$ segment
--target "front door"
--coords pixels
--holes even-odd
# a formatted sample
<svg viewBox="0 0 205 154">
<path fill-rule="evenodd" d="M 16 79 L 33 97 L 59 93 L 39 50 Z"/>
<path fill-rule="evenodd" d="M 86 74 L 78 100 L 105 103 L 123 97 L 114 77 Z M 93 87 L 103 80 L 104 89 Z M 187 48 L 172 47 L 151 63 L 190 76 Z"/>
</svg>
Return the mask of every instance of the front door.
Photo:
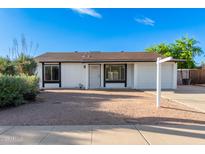
<svg viewBox="0 0 205 154">
<path fill-rule="evenodd" d="M 101 76 L 100 71 L 100 65 L 89 65 L 89 88 L 93 89 L 98 88 L 100 88 L 100 80 Z"/>
</svg>

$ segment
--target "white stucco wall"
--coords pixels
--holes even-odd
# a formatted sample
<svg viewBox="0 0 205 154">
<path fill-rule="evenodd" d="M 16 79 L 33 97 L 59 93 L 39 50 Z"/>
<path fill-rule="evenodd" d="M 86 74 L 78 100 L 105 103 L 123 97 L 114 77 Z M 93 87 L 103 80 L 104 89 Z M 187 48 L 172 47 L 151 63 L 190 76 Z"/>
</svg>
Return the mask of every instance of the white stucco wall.
<svg viewBox="0 0 205 154">
<path fill-rule="evenodd" d="M 87 85 L 87 80 L 86 76 L 87 70 L 87 66 L 83 66 L 87 64 L 75 63 L 61 63 L 61 84 L 62 88 L 78 88 L 80 83 L 84 85 L 85 88 Z M 38 66 L 36 72 L 40 80 L 39 81 L 39 85 L 41 89 L 42 87 L 42 64 L 40 63 L 38 63 Z M 45 88 L 58 88 L 59 86 L 59 84 L 51 83 L 45 83 Z"/>
<path fill-rule="evenodd" d="M 127 64 L 127 88 L 138 89 L 155 89 L 156 87 L 156 63 L 146 62 L 139 62 L 137 63 L 131 64 Z M 86 89 L 90 87 L 87 86 L 89 85 L 88 80 L 88 64 L 80 63 L 62 63 L 61 66 L 61 82 L 62 88 L 77 88 L 79 87 L 79 83 L 83 84 Z M 169 63 L 163 63 L 162 66 L 162 88 L 165 89 L 175 89 L 177 86 L 177 64 L 176 64 L 172 62 L 167 62 Z M 124 88 L 124 83 L 107 83 L 105 88 Z M 40 79 L 39 84 L 41 89 L 42 87 L 42 65 L 43 64 L 39 63 L 37 69 L 37 74 Z M 104 78 L 103 71 L 103 64 L 101 64 L 101 87 L 103 88 L 104 83 L 103 82 L 103 76 Z M 59 84 L 45 84 L 45 88 L 57 88 Z"/>
<path fill-rule="evenodd" d="M 134 88 L 134 64 L 127 64 L 127 88 Z"/>
<path fill-rule="evenodd" d="M 104 88 L 111 88 L 109 89 L 116 88 L 125 88 L 125 84 L 123 83 L 106 83 L 106 87 Z"/>
<path fill-rule="evenodd" d="M 135 63 L 134 69 L 135 69 L 134 81 L 134 85 L 135 89 L 155 89 L 156 87 L 156 63 L 153 63 L 143 62 L 141 63 Z M 162 63 L 162 79 L 161 83 L 162 89 L 175 89 L 176 87 L 176 80 L 175 76 L 176 64 L 172 62 Z"/>
<path fill-rule="evenodd" d="M 176 89 L 177 87 L 177 63 L 173 63 L 173 85 L 172 89 Z"/>
<path fill-rule="evenodd" d="M 36 71 L 36 73 L 39 78 L 39 87 L 42 88 L 42 63 L 38 63 Z"/>
<path fill-rule="evenodd" d="M 86 64 L 76 63 L 62 63 L 61 66 L 61 74 L 62 88 L 78 88 L 80 83 L 83 84 L 84 87 L 86 87 L 86 71 L 87 73 L 86 68 Z M 85 69 L 84 67 L 85 64 Z"/>
<path fill-rule="evenodd" d="M 44 87 L 49 89 L 50 88 L 59 88 L 59 84 L 57 83 L 46 83 L 45 82 Z"/>
</svg>

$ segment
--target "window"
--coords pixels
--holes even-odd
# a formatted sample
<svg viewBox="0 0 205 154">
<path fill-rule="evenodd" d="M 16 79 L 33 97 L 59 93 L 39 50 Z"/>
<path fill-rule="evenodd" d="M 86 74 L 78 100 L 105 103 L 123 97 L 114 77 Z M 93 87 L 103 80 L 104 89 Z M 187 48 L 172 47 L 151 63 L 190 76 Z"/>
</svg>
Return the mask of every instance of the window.
<svg viewBox="0 0 205 154">
<path fill-rule="evenodd" d="M 47 81 L 59 81 L 59 65 L 45 65 L 44 70 L 45 74 L 44 75 L 44 80 Z"/>
<path fill-rule="evenodd" d="M 105 81 L 125 81 L 125 65 L 105 65 Z"/>
</svg>

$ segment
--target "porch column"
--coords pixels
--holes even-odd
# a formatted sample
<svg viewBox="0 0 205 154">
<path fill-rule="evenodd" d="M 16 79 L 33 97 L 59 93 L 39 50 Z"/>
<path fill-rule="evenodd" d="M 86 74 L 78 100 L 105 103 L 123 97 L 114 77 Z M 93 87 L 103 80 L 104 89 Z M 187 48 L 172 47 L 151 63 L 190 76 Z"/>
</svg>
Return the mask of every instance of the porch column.
<svg viewBox="0 0 205 154">
<path fill-rule="evenodd" d="M 42 87 L 44 88 L 45 87 L 44 78 L 44 62 L 42 62 Z"/>
<path fill-rule="evenodd" d="M 137 75 L 138 71 L 138 67 L 137 63 L 134 63 L 134 89 L 137 89 L 138 87 L 138 73 Z"/>
<path fill-rule="evenodd" d="M 104 64 L 101 64 L 101 68 L 100 73 L 101 71 L 100 75 L 101 73 L 101 85 L 100 83 L 101 86 L 99 87 L 103 88 L 104 86 Z"/>
<path fill-rule="evenodd" d="M 61 79 L 61 62 L 59 62 L 59 87 L 63 86 L 62 85 L 61 82 L 62 84 Z"/>
<path fill-rule="evenodd" d="M 85 64 L 85 89 L 88 89 L 89 87 L 89 65 L 87 64 Z"/>
</svg>

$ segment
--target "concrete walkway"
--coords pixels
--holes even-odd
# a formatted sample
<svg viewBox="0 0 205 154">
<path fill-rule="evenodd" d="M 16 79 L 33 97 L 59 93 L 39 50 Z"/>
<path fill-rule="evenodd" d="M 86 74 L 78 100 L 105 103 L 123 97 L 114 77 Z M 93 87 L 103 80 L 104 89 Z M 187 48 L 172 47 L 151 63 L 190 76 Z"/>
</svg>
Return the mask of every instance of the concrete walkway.
<svg viewBox="0 0 205 154">
<path fill-rule="evenodd" d="M 183 104 L 187 106 L 195 109 L 202 112 L 205 112 L 205 87 L 201 86 L 178 86 L 178 88 L 174 91 L 168 91 L 162 90 L 162 92 L 161 96 L 164 98 L 166 98 L 177 102 Z M 157 92 L 153 91 L 148 91 L 146 92 L 154 94 Z"/>
<path fill-rule="evenodd" d="M 69 144 L 67 145 L 76 144 L 138 144 L 142 145 L 153 144 L 205 144 L 205 125 L 183 124 L 178 124 L 174 124 L 164 125 L 159 126 L 155 125 L 101 125 L 67 126 L 0 126 L 0 144 L 41 144 L 45 145 L 50 144 Z"/>
</svg>

